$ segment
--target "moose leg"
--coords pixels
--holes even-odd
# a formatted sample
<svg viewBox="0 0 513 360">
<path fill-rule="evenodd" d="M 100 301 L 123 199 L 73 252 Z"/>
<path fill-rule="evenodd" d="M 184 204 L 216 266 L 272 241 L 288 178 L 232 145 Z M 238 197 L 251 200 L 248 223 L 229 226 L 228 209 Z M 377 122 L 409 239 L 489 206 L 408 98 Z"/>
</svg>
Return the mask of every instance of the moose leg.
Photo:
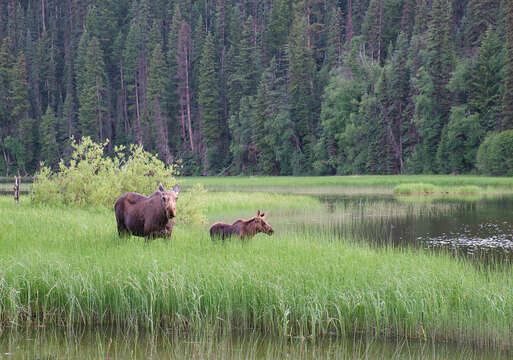
<svg viewBox="0 0 513 360">
<path fill-rule="evenodd" d="M 117 223 L 118 235 L 121 237 L 125 236 L 129 234 L 128 230 L 125 225 L 123 219 L 117 218 L 116 217 Z"/>
<path fill-rule="evenodd" d="M 151 237 L 161 237 L 165 238 L 166 242 L 170 240 L 173 228 L 173 227 L 175 223 L 174 219 L 170 219 L 166 224 L 163 230 L 156 231 L 151 234 Z"/>
</svg>

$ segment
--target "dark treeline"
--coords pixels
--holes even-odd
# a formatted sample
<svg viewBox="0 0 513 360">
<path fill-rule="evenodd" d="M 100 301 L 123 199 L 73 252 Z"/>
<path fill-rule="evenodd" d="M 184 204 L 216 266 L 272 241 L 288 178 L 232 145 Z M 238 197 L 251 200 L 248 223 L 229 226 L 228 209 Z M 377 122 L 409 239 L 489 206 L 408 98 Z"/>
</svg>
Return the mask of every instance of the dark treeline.
<svg viewBox="0 0 513 360">
<path fill-rule="evenodd" d="M 53 167 L 71 155 L 71 138 L 90 137 L 99 143 L 109 139 L 107 151 L 113 153 L 115 146 L 139 143 L 167 163 L 180 162 L 183 174 L 312 174 L 485 173 L 508 174 L 507 163 L 513 170 L 513 0 L 203 0 L 4 0 L 0 2 L 0 173 L 32 174 L 42 161 Z"/>
</svg>

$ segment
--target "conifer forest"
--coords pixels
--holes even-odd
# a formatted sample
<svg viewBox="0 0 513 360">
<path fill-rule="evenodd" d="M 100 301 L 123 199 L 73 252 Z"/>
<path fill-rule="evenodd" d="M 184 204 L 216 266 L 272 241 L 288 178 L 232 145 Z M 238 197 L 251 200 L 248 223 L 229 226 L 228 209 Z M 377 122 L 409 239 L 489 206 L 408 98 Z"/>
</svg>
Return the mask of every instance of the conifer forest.
<svg viewBox="0 0 513 360">
<path fill-rule="evenodd" d="M 108 154 L 114 154 L 119 147 L 140 144 L 167 164 L 177 163 L 182 175 L 240 175 L 463 174 L 513 175 L 513 0 L 77 0 L 1 0 L 0 11 L 0 175 L 33 175 L 43 163 L 57 170 L 60 159 L 69 160 L 73 142 L 87 136 L 104 145 Z"/>
</svg>

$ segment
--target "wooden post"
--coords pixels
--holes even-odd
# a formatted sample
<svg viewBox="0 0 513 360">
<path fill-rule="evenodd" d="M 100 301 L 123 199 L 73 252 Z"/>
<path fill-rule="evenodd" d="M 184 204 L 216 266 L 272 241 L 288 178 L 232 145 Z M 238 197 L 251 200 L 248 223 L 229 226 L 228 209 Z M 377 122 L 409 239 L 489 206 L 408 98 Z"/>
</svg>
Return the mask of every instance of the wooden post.
<svg viewBox="0 0 513 360">
<path fill-rule="evenodd" d="M 15 176 L 15 184 L 13 189 L 14 191 L 14 198 L 17 205 L 19 202 L 19 192 L 20 182 L 21 180 L 17 177 L 19 176 Z"/>
</svg>

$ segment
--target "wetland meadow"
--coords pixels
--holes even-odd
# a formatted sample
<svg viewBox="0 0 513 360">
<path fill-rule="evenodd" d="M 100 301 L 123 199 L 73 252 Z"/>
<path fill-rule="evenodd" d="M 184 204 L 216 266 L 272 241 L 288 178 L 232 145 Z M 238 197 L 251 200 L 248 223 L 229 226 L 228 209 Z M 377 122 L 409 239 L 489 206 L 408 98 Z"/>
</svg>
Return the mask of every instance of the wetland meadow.
<svg viewBox="0 0 513 360">
<path fill-rule="evenodd" d="M 91 358 L 144 358 L 151 354 L 153 358 L 364 358 L 462 358 L 510 358 L 513 345 L 513 271 L 511 266 L 513 239 L 513 179 L 464 176 L 354 176 L 345 177 L 283 177 L 177 178 L 185 194 L 200 182 L 207 190 L 201 198 L 207 222 L 202 225 L 176 223 L 170 242 L 158 239 L 148 242 L 139 237 L 118 238 L 113 209 L 106 207 L 33 204 L 28 196 L 23 196 L 18 207 L 10 196 L 0 197 L 0 354 L 32 359 L 39 350 L 49 358 Z M 261 234 L 248 241 L 211 242 L 207 231 L 210 224 L 219 221 L 227 222 L 254 216 L 257 209 L 270 212 L 267 219 L 276 232 L 271 236 Z M 442 190 L 425 195 L 413 191 L 408 195 L 393 192 L 398 184 L 430 184 Z M 456 187 L 474 187 L 462 194 Z"/>
</svg>

